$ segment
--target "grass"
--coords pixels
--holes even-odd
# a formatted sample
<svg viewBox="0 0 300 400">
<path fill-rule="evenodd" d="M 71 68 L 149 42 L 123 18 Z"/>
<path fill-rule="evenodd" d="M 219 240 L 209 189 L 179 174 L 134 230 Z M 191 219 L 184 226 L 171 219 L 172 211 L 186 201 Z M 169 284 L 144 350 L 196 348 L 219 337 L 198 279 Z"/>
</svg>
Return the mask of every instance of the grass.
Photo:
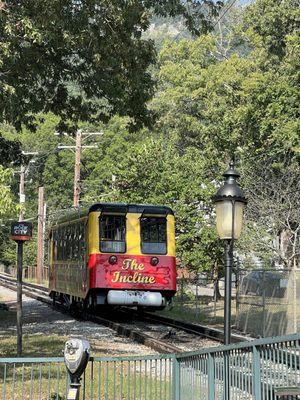
<svg viewBox="0 0 300 400">
<path fill-rule="evenodd" d="M 23 350 L 22 357 L 61 357 L 63 348 L 65 343 L 68 338 L 67 336 L 62 336 L 54 335 L 48 336 L 39 334 L 37 335 L 23 335 Z M 2 337 L 0 344 L 0 351 L 1 357 L 16 357 L 17 336 L 15 335 L 7 337 Z"/>
<path fill-rule="evenodd" d="M 154 400 L 158 400 L 163 398 L 167 400 L 171 399 L 171 370 L 172 366 L 170 362 L 165 360 L 120 361 L 116 359 L 108 361 L 97 361 L 88 364 L 83 381 L 86 400 L 97 399 L 143 399 L 150 398 Z M 68 386 L 68 376 L 64 364 L 55 362 L 51 363 L 24 363 L 0 365 L 0 393 L 5 394 L 4 399 L 9 400 L 29 399 L 38 400 L 53 399 L 62 400 L 66 398 L 66 390 Z M 83 397 L 83 389 L 81 393 Z"/>
<path fill-rule="evenodd" d="M 61 356 L 65 341 L 69 338 L 67 336 L 51 335 L 45 335 L 42 333 L 37 334 L 30 334 L 32 335 L 23 334 L 23 356 L 26 357 L 39 357 L 37 356 L 46 357 Z M 16 350 L 17 345 L 16 326 L 16 309 L 4 310 L 0 310 L 0 333 L 1 337 L 0 344 L 0 357 L 15 357 L 17 353 Z"/>
<path fill-rule="evenodd" d="M 265 307 L 263 307 L 262 297 L 247 295 L 240 298 L 239 311 L 238 315 L 236 312 L 236 301 L 233 297 L 231 304 L 232 323 L 240 330 L 253 336 L 274 336 L 297 332 L 300 330 L 300 303 L 299 298 L 296 304 L 293 300 L 282 298 L 273 298 L 265 297 Z M 201 296 L 197 301 L 182 297 L 175 297 L 172 309 L 159 312 L 162 316 L 178 319 L 183 321 L 197 323 L 215 327 L 222 328 L 224 319 L 224 300 L 222 299 L 214 304 L 210 297 Z"/>
<path fill-rule="evenodd" d="M 300 328 L 300 303 L 299 298 L 295 303 L 292 299 L 282 298 L 265 298 L 265 304 L 263 304 L 262 300 L 246 294 L 242 299 L 243 302 L 240 305 L 240 310 L 237 321 L 237 325 L 241 330 L 249 333 L 255 336 L 266 336 L 264 337 L 283 335 L 290 333 L 299 332 Z"/>
<path fill-rule="evenodd" d="M 91 363 L 87 368 L 85 380 L 85 399 L 132 399 L 136 398 L 145 399 L 145 391 L 151 394 L 151 399 L 158 400 L 162 398 L 170 399 L 171 388 L 170 383 L 170 373 L 171 365 L 153 361 L 151 366 L 149 361 L 141 361 L 121 362 L 117 361 L 110 361 L 94 362 L 93 369 Z M 68 383 L 68 376 L 63 363 L 26 363 L 6 364 L 6 366 L 0 363 L 0 395 L 4 396 L 5 400 L 19 400 L 23 399 L 44 400 L 65 400 Z M 35 334 L 36 335 L 23 335 L 23 357 L 62 357 L 62 352 L 67 336 Z M 0 357 L 16 357 L 16 335 L 7 335 L 0 338 Z M 7 311 L 1 311 L 0 316 L 1 325 L 6 324 L 10 326 L 15 324 L 15 312 Z M 93 356 L 99 356 L 104 355 L 98 353 L 93 345 Z"/>
<path fill-rule="evenodd" d="M 158 400 L 162 398 L 169 400 L 171 396 L 171 384 L 170 380 L 171 363 L 162 361 L 145 361 L 119 361 L 115 358 L 115 361 L 98 361 L 88 365 L 85 380 L 85 399 L 132 399 L 137 398 L 144 399 L 151 394 L 151 399 Z M 68 385 L 68 377 L 64 363 L 18 363 L 5 365 L 0 363 L 0 397 L 9 400 L 31 399 L 36 400 L 66 400 L 66 392 Z M 62 350 L 68 337 L 53 334 L 48 335 L 40 334 L 23 335 L 23 357 L 62 357 Z M 15 328 L 16 312 L 0 310 L 1 339 L 0 344 L 0 357 L 16 357 L 16 339 L 15 330 L 10 335 L 10 329 Z M 96 347 L 91 341 L 94 356 L 103 356 Z"/>
<path fill-rule="evenodd" d="M 209 298 L 203 297 L 196 302 L 196 300 L 188 300 L 175 299 L 171 309 L 166 309 L 158 313 L 164 316 L 171 318 L 173 318 L 187 322 L 198 323 L 212 326 L 217 327 L 222 327 L 224 319 L 224 300 L 222 299 L 216 302 L 216 304 Z M 235 299 L 232 299 L 232 319 L 234 322 L 236 314 L 236 303 Z"/>
<path fill-rule="evenodd" d="M 29 283 L 37 284 L 37 279 L 33 278 L 24 278 L 23 276 L 23 281 Z M 40 285 L 47 287 L 49 286 L 49 281 L 47 280 L 42 280 L 40 283 Z"/>
<path fill-rule="evenodd" d="M 145 399 L 151 394 L 151 399 L 156 400 L 163 398 L 167 400 L 171 399 L 171 364 L 167 361 L 119 361 L 116 357 L 115 361 L 97 361 L 87 367 L 85 379 L 85 400 L 100 399 Z M 68 385 L 68 375 L 63 363 L 30 363 L 0 364 L 0 397 L 6 400 L 19 400 L 23 399 L 42 400 L 66 400 L 66 392 Z M 62 352 L 67 336 L 52 335 L 45 335 L 40 334 L 23 335 L 23 357 L 62 357 Z M 0 310 L 1 337 L 0 344 L 0 357 L 16 357 L 16 340 L 15 329 L 10 336 L 10 328 L 15 328 L 16 312 Z M 93 344 L 91 340 L 94 356 L 103 356 L 103 346 L 98 341 L 101 351 L 97 350 L 97 343 Z M 81 400 L 83 395 L 83 390 L 81 390 Z"/>
</svg>

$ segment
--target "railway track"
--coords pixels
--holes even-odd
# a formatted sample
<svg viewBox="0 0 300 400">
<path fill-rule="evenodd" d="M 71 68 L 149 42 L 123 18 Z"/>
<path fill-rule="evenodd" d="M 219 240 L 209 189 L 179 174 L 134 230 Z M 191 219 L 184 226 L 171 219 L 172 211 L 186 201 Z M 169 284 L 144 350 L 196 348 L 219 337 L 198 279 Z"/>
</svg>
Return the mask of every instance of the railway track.
<svg viewBox="0 0 300 400">
<path fill-rule="evenodd" d="M 145 345 L 161 353 L 177 353 L 182 351 L 177 347 L 154 338 L 143 332 L 132 329 L 129 327 L 115 321 L 95 315 L 89 314 L 79 315 L 74 315 L 74 317 L 91 321 L 92 322 L 103 325 L 112 329 L 122 336 L 128 337 L 137 342 Z M 53 302 L 48 296 L 48 289 L 45 287 L 29 283 L 23 282 L 23 293 L 27 296 L 35 299 L 53 307 Z M 17 290 L 17 284 L 16 279 L 5 274 L 0 274 L 0 285 L 15 291 Z M 63 305 L 58 304 L 55 307 L 58 311 L 69 314 L 69 310 Z"/>
<path fill-rule="evenodd" d="M 162 323 L 171 327 L 183 330 L 188 333 L 196 335 L 200 335 L 208 339 L 211 339 L 223 343 L 224 337 L 223 331 L 219 329 L 206 326 L 199 324 L 189 323 L 182 321 L 175 320 L 175 319 L 159 315 L 155 315 L 151 313 L 144 313 L 142 318 L 146 321 L 152 322 Z M 234 333 L 231 336 L 231 342 L 234 343 L 239 343 L 239 342 L 252 340 L 252 338 Z"/>
<path fill-rule="evenodd" d="M 218 329 L 208 327 L 201 325 L 191 324 L 164 317 L 150 313 L 145 313 L 142 317 L 132 310 L 128 309 L 122 309 L 116 319 L 106 315 L 96 315 L 88 313 L 77 315 L 75 317 L 88 320 L 111 328 L 119 334 L 123 336 L 128 337 L 139 343 L 143 344 L 161 353 L 177 353 L 217 345 L 223 341 L 223 333 Z M 23 293 L 27 296 L 43 302 L 53 307 L 52 301 L 48 296 L 48 288 L 35 284 L 23 282 Z M 12 290 L 16 291 L 16 279 L 6 274 L 0 274 L 0 284 Z M 58 304 L 54 307 L 62 312 L 69 313 L 68 307 Z M 232 341 L 237 342 L 247 339 L 240 335 L 232 335 Z M 125 320 L 120 322 L 120 318 Z"/>
<path fill-rule="evenodd" d="M 259 386 L 266 399 L 271 399 L 275 398 L 272 380 L 277 380 L 279 386 L 290 382 L 288 377 L 293 373 L 298 376 L 299 367 L 299 353 L 289 349 L 288 346 L 279 347 L 271 347 L 267 345 L 260 349 L 262 370 Z M 255 389 L 253 386 L 253 376 L 254 372 L 251 360 L 248 355 L 251 351 L 251 345 L 249 342 L 249 349 L 240 344 L 231 356 L 233 361 L 229 364 L 228 371 L 234 393 L 242 398 L 252 398 Z M 132 328 L 130 322 L 125 323 L 121 323 L 97 316 L 91 315 L 86 315 L 85 318 L 97 323 L 106 325 L 112 328 L 121 334 L 132 338 L 158 351 L 171 353 L 180 352 L 183 350 L 170 343 L 163 342 Z M 192 390 L 192 383 L 198 379 L 200 375 L 207 376 L 207 365 L 190 357 L 187 361 L 182 363 L 182 373 L 185 378 L 180 383 L 185 386 L 186 390 Z M 52 304 L 52 302 L 47 296 L 47 288 L 41 287 L 37 285 L 24 283 L 24 294 L 42 301 L 48 304 Z M 159 321 L 163 321 L 165 327 L 178 326 L 178 321 L 145 312 L 144 319 L 148 324 L 148 328 Z M 214 379 L 222 384 L 224 377 L 224 359 L 221 352 L 217 357 L 219 357 L 219 367 L 215 368 L 214 373 Z M 0 275 L 0 284 L 16 291 L 16 282 L 12 277 L 4 277 Z M 128 319 L 132 318 L 132 323 L 137 329 L 140 323 L 139 316 L 129 311 L 125 310 L 123 312 L 124 319 Z M 193 325 L 184 323 L 183 328 L 187 330 L 192 329 L 195 334 L 201 335 L 203 326 L 199 330 Z M 209 328 L 204 332 L 210 335 L 214 335 L 214 329 Z M 186 357 L 186 353 L 178 356 L 181 357 Z M 221 339 L 221 332 L 217 337 Z"/>
</svg>

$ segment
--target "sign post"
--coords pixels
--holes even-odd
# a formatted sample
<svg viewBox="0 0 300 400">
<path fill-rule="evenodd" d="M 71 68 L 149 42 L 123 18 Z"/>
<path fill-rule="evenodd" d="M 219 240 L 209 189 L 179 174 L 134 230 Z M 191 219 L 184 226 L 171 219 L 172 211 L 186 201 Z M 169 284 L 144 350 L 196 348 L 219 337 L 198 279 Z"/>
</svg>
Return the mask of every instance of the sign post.
<svg viewBox="0 0 300 400">
<path fill-rule="evenodd" d="M 28 222 L 18 221 L 20 222 L 13 222 L 11 225 L 11 239 L 17 242 L 17 356 L 22 356 L 22 279 L 23 257 L 23 243 L 31 239 L 32 235 L 32 223 Z"/>
</svg>

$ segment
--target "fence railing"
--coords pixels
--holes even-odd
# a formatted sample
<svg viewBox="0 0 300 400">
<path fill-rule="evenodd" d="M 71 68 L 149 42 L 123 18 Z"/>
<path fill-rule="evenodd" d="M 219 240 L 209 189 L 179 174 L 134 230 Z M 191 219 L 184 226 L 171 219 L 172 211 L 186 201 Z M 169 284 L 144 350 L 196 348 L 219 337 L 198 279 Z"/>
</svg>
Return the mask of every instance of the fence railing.
<svg viewBox="0 0 300 400">
<path fill-rule="evenodd" d="M 271 400 L 277 398 L 275 393 L 283 387 L 286 393 L 295 393 L 287 399 L 298 399 L 296 392 L 300 393 L 300 334 L 289 336 L 256 340 L 251 342 L 212 348 L 175 355 L 161 355 L 137 357 L 94 357 L 90 361 L 82 380 L 81 399 L 90 400 L 142 400 L 208 400 L 223 399 L 227 389 L 231 400 Z M 62 358 L 0 358 L 0 400 L 65 400 L 69 381 L 68 375 Z"/>
<path fill-rule="evenodd" d="M 35 266 L 24 266 L 23 271 L 23 278 L 26 279 L 33 280 L 37 280 L 37 267 Z M 16 277 L 17 272 L 16 267 L 8 266 L 1 266 L 0 268 L 0 272 L 4 272 Z M 49 279 L 49 267 L 47 266 L 43 266 L 42 271 L 42 275 L 41 277 L 42 281 L 48 281 Z"/>
<path fill-rule="evenodd" d="M 24 268 L 24 278 L 35 280 L 37 280 L 37 267 L 35 266 L 28 266 Z M 43 266 L 42 271 L 42 278 L 41 276 L 42 281 L 48 281 L 49 279 L 49 267 L 47 266 Z"/>
<path fill-rule="evenodd" d="M 237 308 L 236 325 L 238 329 L 253 336 L 267 337 L 272 336 L 289 334 L 300 331 L 300 270 L 255 268 L 257 269 L 238 269 L 238 287 L 236 299 Z"/>
</svg>

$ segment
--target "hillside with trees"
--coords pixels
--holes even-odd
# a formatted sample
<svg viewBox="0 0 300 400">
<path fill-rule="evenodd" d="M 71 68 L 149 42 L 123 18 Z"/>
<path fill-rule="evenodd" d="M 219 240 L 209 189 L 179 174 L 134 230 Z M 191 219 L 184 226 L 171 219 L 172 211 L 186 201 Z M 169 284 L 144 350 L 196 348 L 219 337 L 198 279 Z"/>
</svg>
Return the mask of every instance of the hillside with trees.
<svg viewBox="0 0 300 400">
<path fill-rule="evenodd" d="M 246 225 L 242 239 L 239 244 L 241 253 L 250 257 L 255 253 L 270 265 L 276 261 L 282 265 L 299 267 L 300 223 L 297 194 L 300 188 L 300 134 L 299 111 L 300 9 L 297 1 L 259 0 L 245 7 L 232 6 L 224 15 L 213 19 L 211 32 L 193 29 L 192 20 L 186 19 L 191 33 L 172 38 L 162 32 L 162 36 L 153 38 L 153 32 L 144 33 L 147 39 L 138 39 L 138 29 L 132 19 L 132 25 L 110 31 L 109 42 L 115 42 L 114 34 L 123 39 L 116 48 L 96 48 L 91 44 L 91 57 L 84 69 L 87 73 L 81 74 L 83 66 L 78 64 L 78 77 L 66 73 L 64 82 L 72 82 L 73 88 L 57 85 L 54 98 L 50 100 L 49 89 L 53 83 L 50 78 L 40 92 L 34 77 L 15 92 L 9 83 L 3 83 L 6 97 L 1 97 L 2 117 L 1 134 L 7 145 L 15 145 L 14 154 L 21 158 L 16 142 L 23 151 L 39 151 L 32 164 L 25 158 L 21 161 L 29 166 L 26 178 L 26 217 L 36 221 L 38 187 L 43 185 L 45 189 L 49 224 L 60 213 L 72 206 L 74 155 L 70 150 L 58 150 L 58 143 L 72 144 L 72 139 L 54 135 L 58 128 L 66 129 L 71 133 L 78 128 L 88 131 L 104 131 L 103 136 L 89 139 L 99 147 L 83 152 L 81 175 L 81 206 L 87 206 L 93 202 L 118 201 L 169 205 L 174 209 L 177 221 L 177 255 L 182 266 L 197 272 L 219 270 L 223 252 L 215 230 L 213 209 L 211 199 L 229 160 L 235 157 L 242 176 L 241 182 L 248 198 Z M 11 152 L 7 151 L 0 172 L 1 195 L 0 199 L 2 231 L 1 260 L 6 263 L 14 263 L 13 253 L 7 239 L 8 218 L 16 217 L 15 207 L 18 202 L 18 174 L 12 178 L 9 167 Z M 22 27 L 32 39 L 35 34 L 37 47 L 43 46 L 45 39 L 31 25 Z M 113 73 L 98 64 L 105 56 L 117 58 Z M 27 264 L 35 265 L 34 240 L 27 248 Z M 182 14 L 182 9 L 172 10 L 157 10 L 163 15 L 168 12 L 170 19 Z M 61 50 L 71 54 L 76 43 L 71 38 Z M 60 32 L 51 32 L 51 40 L 58 41 L 65 30 L 63 25 Z M 150 20 L 141 21 L 142 9 L 138 15 L 141 28 L 151 27 Z M 278 236 L 284 238 L 285 244 L 280 248 L 273 243 Z M 7 103 L 22 110 L 16 119 L 14 108 L 8 109 Z M 87 46 L 87 36 L 80 38 L 80 46 Z M 28 64 L 18 79 L 23 79 L 27 70 L 33 66 Z M 106 84 L 95 88 L 96 81 L 105 79 Z M 82 85 L 83 94 L 75 95 L 78 84 Z M 38 73 L 46 74 L 51 64 L 42 68 Z M 119 61 L 123 55 L 129 69 Z M 99 95 L 98 101 L 89 102 L 95 94 Z M 40 107 L 39 102 L 43 96 L 46 106 Z M 12 53 L 7 53 L 8 60 L 12 60 Z M 158 45 L 155 49 L 151 36 Z M 267 208 L 271 201 L 273 209 Z M 13 19 L 5 22 L 12 25 Z M 62 79 L 54 74 L 53 79 Z M 25 61 L 29 63 L 29 53 Z M 30 132 L 33 124 L 35 132 Z"/>
</svg>

